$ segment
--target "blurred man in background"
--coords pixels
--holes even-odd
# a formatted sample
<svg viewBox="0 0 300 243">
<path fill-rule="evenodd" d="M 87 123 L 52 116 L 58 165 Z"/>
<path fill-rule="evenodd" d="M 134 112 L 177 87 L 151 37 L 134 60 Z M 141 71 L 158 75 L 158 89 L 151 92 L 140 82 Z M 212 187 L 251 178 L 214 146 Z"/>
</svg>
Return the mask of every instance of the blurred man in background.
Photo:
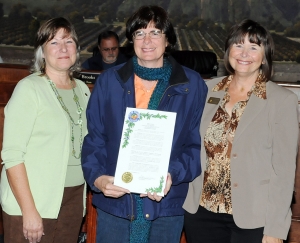
<svg viewBox="0 0 300 243">
<path fill-rule="evenodd" d="M 105 31 L 101 33 L 100 33 L 98 37 L 98 48 L 100 53 L 98 55 L 94 53 L 94 57 L 89 58 L 82 64 L 82 68 L 84 69 L 91 70 L 105 70 L 109 68 L 125 62 L 127 61 L 127 59 L 123 54 L 119 52 L 119 38 L 117 34 L 115 32 L 111 31 Z"/>
</svg>

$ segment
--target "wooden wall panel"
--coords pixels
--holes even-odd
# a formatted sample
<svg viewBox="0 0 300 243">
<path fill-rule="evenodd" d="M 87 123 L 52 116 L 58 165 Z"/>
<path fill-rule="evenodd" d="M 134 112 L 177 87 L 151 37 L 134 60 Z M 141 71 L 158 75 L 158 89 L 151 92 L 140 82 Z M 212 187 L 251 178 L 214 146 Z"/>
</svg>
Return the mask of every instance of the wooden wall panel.
<svg viewBox="0 0 300 243">
<path fill-rule="evenodd" d="M 29 74 L 28 67 L 28 66 L 17 65 L 5 64 L 1 64 L 0 67 L 0 152 L 2 149 L 3 136 L 4 114 L 4 108 L 10 97 L 14 89 L 14 88 L 18 81 Z M 3 228 L 2 213 L 1 206 L 0 208 L 0 235 L 3 235 Z M 0 173 L 2 169 L 2 164 L 0 164 Z M 0 154 L 0 163 L 2 163 L 2 159 Z"/>
<path fill-rule="evenodd" d="M 294 195 L 292 207 L 292 221 L 288 238 L 287 242 L 290 243 L 300 243 L 300 144 L 299 142 L 297 161 L 297 165 L 295 177 L 295 182 Z"/>
<path fill-rule="evenodd" d="M 298 218 L 293 217 L 292 223 L 290 229 L 290 230 L 287 241 L 285 242 L 288 243 L 299 243 L 300 241 L 300 218 L 296 219 Z"/>
<path fill-rule="evenodd" d="M 300 219 L 300 153 L 298 153 L 297 160 L 297 165 L 295 177 L 295 187 L 294 200 L 294 204 L 292 204 L 292 207 L 293 217 L 296 217 Z M 300 145 L 299 143 L 298 151 L 300 151 Z"/>
<path fill-rule="evenodd" d="M 26 76 L 30 74 L 29 71 L 29 67 L 24 65 L 3 64 L 1 64 L 0 67 L 0 103 L 1 105 L 5 105 L 8 101 L 10 97 L 17 82 Z"/>
<path fill-rule="evenodd" d="M 2 150 L 3 135 L 3 131 L 4 117 L 4 104 L 0 104 L 0 149 Z M 0 157 L 0 162 L 2 162 L 1 155 Z"/>
<path fill-rule="evenodd" d="M 87 199 L 86 217 L 87 227 L 87 236 L 86 243 L 95 243 L 96 241 L 96 237 L 97 219 L 97 213 L 96 209 L 92 204 L 92 194 L 89 190 L 88 194 Z"/>
<path fill-rule="evenodd" d="M 4 105 L 0 104 L 0 152 L 2 149 L 2 144 L 3 132 L 4 116 Z M 3 235 L 3 228 L 2 213 L 1 206 L 0 208 L 0 235 Z M 1 154 L 0 156 L 0 172 L 1 174 L 2 167 L 2 163 Z"/>
</svg>

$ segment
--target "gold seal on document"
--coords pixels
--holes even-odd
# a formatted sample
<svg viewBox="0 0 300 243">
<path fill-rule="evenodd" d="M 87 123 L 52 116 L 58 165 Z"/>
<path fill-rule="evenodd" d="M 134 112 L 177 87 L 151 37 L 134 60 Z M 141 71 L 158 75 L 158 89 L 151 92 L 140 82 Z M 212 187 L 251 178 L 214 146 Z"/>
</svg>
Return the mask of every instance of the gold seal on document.
<svg viewBox="0 0 300 243">
<path fill-rule="evenodd" d="M 128 172 L 124 172 L 126 173 L 123 173 L 122 177 L 122 181 L 126 183 L 130 183 L 132 181 L 133 177 L 132 173 Z"/>
</svg>

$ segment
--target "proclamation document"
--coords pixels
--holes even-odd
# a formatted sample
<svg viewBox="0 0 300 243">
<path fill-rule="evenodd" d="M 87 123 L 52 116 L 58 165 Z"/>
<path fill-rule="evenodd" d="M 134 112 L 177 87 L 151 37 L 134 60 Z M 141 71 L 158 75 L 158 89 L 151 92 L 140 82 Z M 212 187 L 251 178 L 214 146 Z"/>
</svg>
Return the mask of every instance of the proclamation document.
<svg viewBox="0 0 300 243">
<path fill-rule="evenodd" d="M 164 196 L 163 191 L 165 187 L 167 176 L 174 130 L 176 118 L 176 113 L 154 110 L 131 108 L 127 108 L 125 116 L 117 164 L 114 183 L 116 185 L 127 189 L 134 193 L 152 193 L 156 192 L 159 196 Z"/>
</svg>

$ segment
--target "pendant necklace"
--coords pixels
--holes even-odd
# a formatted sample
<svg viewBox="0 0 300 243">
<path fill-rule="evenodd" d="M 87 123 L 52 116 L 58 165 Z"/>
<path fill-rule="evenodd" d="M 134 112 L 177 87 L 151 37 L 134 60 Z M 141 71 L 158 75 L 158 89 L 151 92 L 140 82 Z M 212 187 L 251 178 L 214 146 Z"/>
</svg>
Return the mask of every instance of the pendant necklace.
<svg viewBox="0 0 300 243">
<path fill-rule="evenodd" d="M 83 108 L 80 106 L 79 99 L 75 91 L 75 88 L 72 80 L 70 81 L 73 93 L 73 99 L 76 104 L 77 108 L 77 111 L 76 111 L 79 116 L 77 122 L 75 122 L 70 113 L 57 89 L 55 83 L 51 80 L 50 79 L 48 75 L 45 75 L 50 85 L 60 104 L 63 109 L 67 114 L 70 120 L 71 126 L 71 132 L 72 152 L 72 156 L 76 158 L 77 159 L 81 158 L 82 147 L 83 141 L 83 135 L 82 130 L 83 132 L 82 116 Z M 79 153 L 77 156 L 74 145 L 75 140 L 74 135 L 74 126 L 79 126 L 80 130 L 79 143 Z"/>
</svg>

